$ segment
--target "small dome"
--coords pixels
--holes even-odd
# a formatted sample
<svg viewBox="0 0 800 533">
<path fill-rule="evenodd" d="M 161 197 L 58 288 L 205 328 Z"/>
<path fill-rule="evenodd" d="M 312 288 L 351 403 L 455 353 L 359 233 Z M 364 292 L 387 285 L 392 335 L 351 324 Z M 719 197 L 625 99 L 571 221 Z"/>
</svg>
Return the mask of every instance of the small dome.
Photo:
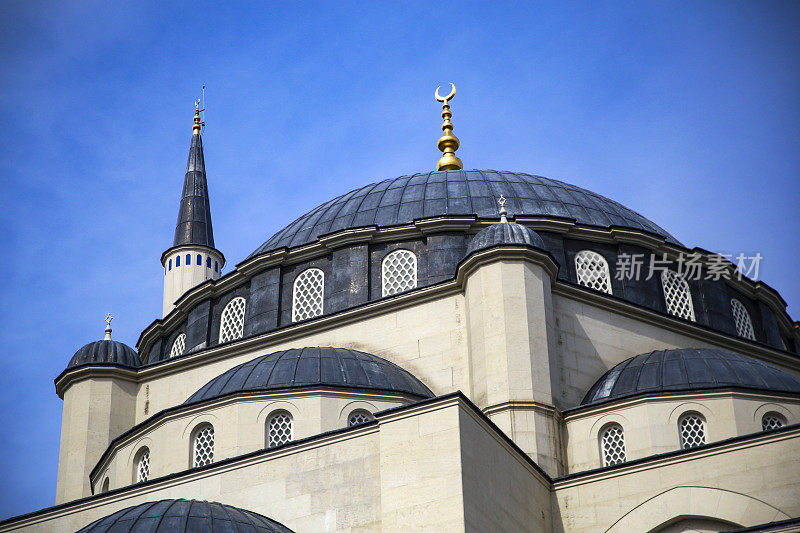
<svg viewBox="0 0 800 533">
<path fill-rule="evenodd" d="M 619 399 L 640 394 L 664 394 L 672 392 L 732 388 L 739 388 L 800 394 L 800 380 L 781 370 L 751 357 L 725 350 L 701 348 L 687 348 L 655 351 L 639 355 L 626 360 L 606 372 L 591 388 L 580 404 L 585 405 Z"/>
<path fill-rule="evenodd" d="M 88 533 L 112 531 L 119 532 L 156 533 L 164 532 L 177 533 L 191 532 L 210 533 L 246 532 L 251 533 L 294 533 L 290 529 L 277 522 L 257 513 L 231 506 L 213 502 L 179 499 L 166 499 L 154 502 L 149 502 L 123 509 L 98 520 L 80 529 L 78 533 Z"/>
<path fill-rule="evenodd" d="M 533 230 L 517 223 L 509 222 L 500 222 L 492 225 L 482 230 L 475 235 L 471 241 L 467 249 L 466 255 L 469 255 L 478 250 L 489 248 L 502 245 L 521 245 L 534 247 L 544 250 L 545 248 L 542 238 Z"/>
<path fill-rule="evenodd" d="M 113 364 L 137 368 L 141 366 L 141 361 L 136 351 L 124 343 L 112 340 L 100 340 L 86 344 L 74 354 L 69 363 L 67 368 L 91 364 Z"/>
<path fill-rule="evenodd" d="M 260 357 L 234 367 L 213 379 L 196 392 L 183 403 L 188 404 L 243 391 L 261 391 L 314 386 L 330 386 L 406 393 L 424 398 L 433 397 L 433 393 L 413 375 L 393 363 L 370 354 L 349 349 L 326 347 L 307 347 L 276 352 Z"/>
</svg>

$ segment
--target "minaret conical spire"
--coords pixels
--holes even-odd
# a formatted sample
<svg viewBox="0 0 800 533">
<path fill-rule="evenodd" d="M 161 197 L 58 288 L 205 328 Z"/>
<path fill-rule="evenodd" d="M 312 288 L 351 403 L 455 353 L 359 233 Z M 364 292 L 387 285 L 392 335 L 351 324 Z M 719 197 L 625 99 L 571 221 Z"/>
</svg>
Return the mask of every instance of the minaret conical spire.
<svg viewBox="0 0 800 533">
<path fill-rule="evenodd" d="M 200 112 L 198 102 L 196 107 L 188 160 L 178 217 L 174 238 L 173 246 L 192 245 L 200 245 L 215 249 L 214 242 L 209 197 L 207 185 L 202 142 Z"/>
</svg>

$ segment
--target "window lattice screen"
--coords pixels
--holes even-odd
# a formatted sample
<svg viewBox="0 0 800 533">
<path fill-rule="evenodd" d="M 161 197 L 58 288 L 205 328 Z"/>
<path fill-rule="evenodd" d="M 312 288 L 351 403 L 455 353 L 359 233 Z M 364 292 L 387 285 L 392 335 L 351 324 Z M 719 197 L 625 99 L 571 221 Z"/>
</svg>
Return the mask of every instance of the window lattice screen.
<svg viewBox="0 0 800 533">
<path fill-rule="evenodd" d="M 245 299 L 242 297 L 236 297 L 229 302 L 225 307 L 222 313 L 220 327 L 219 342 L 222 343 L 238 339 L 243 336 L 243 332 L 245 313 Z"/>
<path fill-rule="evenodd" d="M 372 416 L 368 412 L 361 410 L 356 410 L 351 413 L 348 418 L 348 427 L 350 427 L 368 422 L 368 421 L 372 420 Z"/>
<path fill-rule="evenodd" d="M 679 424 L 681 444 L 681 449 L 686 449 L 696 447 L 706 443 L 705 426 L 705 421 L 699 415 L 692 414 L 681 417 Z"/>
<path fill-rule="evenodd" d="M 676 273 L 670 270 L 663 270 L 661 276 L 663 289 L 668 313 L 688 320 L 695 321 L 695 317 L 690 290 L 688 283 Z"/>
<path fill-rule="evenodd" d="M 767 430 L 775 429 L 783 427 L 786 424 L 783 418 L 775 413 L 766 413 L 762 418 L 762 429 L 766 431 Z"/>
<path fill-rule="evenodd" d="M 417 284 L 417 259 L 414 253 L 408 250 L 401 249 L 392 252 L 385 257 L 382 263 L 382 296 L 389 296 L 416 288 Z"/>
<path fill-rule="evenodd" d="M 739 300 L 734 298 L 735 299 L 731 299 L 731 307 L 737 332 L 740 337 L 751 340 L 756 340 L 754 331 L 750 315 L 744 306 Z"/>
<path fill-rule="evenodd" d="M 603 466 L 607 466 L 626 462 L 626 452 L 623 429 L 620 425 L 614 424 L 606 428 L 601 435 L 601 448 L 603 456 Z"/>
<path fill-rule="evenodd" d="M 196 435 L 193 444 L 193 467 L 203 466 L 212 463 L 214 458 L 214 428 L 210 425 L 205 425 Z"/>
<path fill-rule="evenodd" d="M 137 465 L 137 469 L 136 482 L 146 482 L 149 478 L 149 464 L 150 454 L 149 449 L 145 449 L 144 451 L 140 453 L 139 459 Z"/>
<path fill-rule="evenodd" d="M 170 358 L 182 355 L 185 351 L 186 337 L 185 333 L 181 333 L 174 341 L 171 348 L 169 356 Z"/>
<path fill-rule="evenodd" d="M 304 320 L 318 316 L 323 313 L 324 277 L 324 273 L 319 268 L 309 268 L 298 275 L 295 280 L 293 286 L 293 294 L 292 317 L 293 322 Z"/>
<path fill-rule="evenodd" d="M 575 257 L 577 280 L 579 284 L 601 292 L 612 294 L 610 275 L 608 264 L 601 254 L 590 250 L 584 250 L 577 253 Z"/>
<path fill-rule="evenodd" d="M 270 417 L 267 430 L 268 436 L 268 447 L 273 447 L 292 441 L 292 418 L 289 413 L 281 412 Z"/>
</svg>

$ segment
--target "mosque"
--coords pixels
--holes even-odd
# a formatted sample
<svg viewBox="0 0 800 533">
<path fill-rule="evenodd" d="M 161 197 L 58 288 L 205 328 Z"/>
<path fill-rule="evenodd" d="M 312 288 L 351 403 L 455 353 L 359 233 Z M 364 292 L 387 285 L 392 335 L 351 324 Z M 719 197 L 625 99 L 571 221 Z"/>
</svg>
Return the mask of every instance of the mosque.
<svg viewBox="0 0 800 533">
<path fill-rule="evenodd" d="M 441 101 L 443 122 L 436 170 L 377 181 L 332 199 L 286 225 L 223 275 L 226 259 L 214 240 L 204 159 L 200 110 L 196 110 L 174 241 L 161 256 L 164 278 L 163 314 L 142 332 L 134 348 L 113 339 L 109 315 L 105 338 L 80 347 L 54 382 L 63 410 L 55 506 L 0 522 L 0 531 L 83 532 L 401 532 L 645 532 L 800 531 L 800 323 L 792 320 L 778 291 L 749 277 L 730 259 L 682 244 L 662 227 L 613 200 L 564 182 L 519 172 L 463 169 L 451 120 L 455 86 Z"/>
</svg>

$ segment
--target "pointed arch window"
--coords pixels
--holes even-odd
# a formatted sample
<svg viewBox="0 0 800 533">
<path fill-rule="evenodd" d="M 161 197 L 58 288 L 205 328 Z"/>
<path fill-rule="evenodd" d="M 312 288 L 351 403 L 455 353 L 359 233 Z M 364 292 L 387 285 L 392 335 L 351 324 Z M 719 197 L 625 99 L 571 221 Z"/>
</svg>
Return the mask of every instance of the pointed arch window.
<svg viewBox="0 0 800 533">
<path fill-rule="evenodd" d="M 293 419 L 290 413 L 283 411 L 279 411 L 269 416 L 267 424 L 267 443 L 269 448 L 275 447 L 284 444 L 293 440 Z"/>
<path fill-rule="evenodd" d="M 614 423 L 604 427 L 600 434 L 600 446 L 603 466 L 608 466 L 626 462 L 626 449 L 623 428 L 618 424 Z"/>
<path fill-rule="evenodd" d="M 676 316 L 688 320 L 695 321 L 695 316 L 690 289 L 686 280 L 671 270 L 662 270 L 661 279 L 668 314 Z"/>
<path fill-rule="evenodd" d="M 214 459 L 214 427 L 208 423 L 200 426 L 196 429 L 192 440 L 193 454 L 193 467 L 199 467 L 212 463 Z"/>
<path fill-rule="evenodd" d="M 181 355 L 185 352 L 186 338 L 185 333 L 182 333 L 176 337 L 172 345 L 169 356 L 171 358 L 176 357 Z"/>
<path fill-rule="evenodd" d="M 608 263 L 602 255 L 592 250 L 582 250 L 576 254 L 575 259 L 576 272 L 578 284 L 608 294 L 612 294 L 612 290 L 610 274 Z"/>
<path fill-rule="evenodd" d="M 223 343 L 238 339 L 242 337 L 245 317 L 245 309 L 246 305 L 244 297 L 235 297 L 225 307 L 221 315 L 219 337 L 219 343 Z"/>
<path fill-rule="evenodd" d="M 136 470 L 135 475 L 135 482 L 138 483 L 146 482 L 149 478 L 150 470 L 150 448 L 144 447 L 137 451 L 135 465 Z"/>
<path fill-rule="evenodd" d="M 388 296 L 407 291 L 416 288 L 417 284 L 417 257 L 413 252 L 403 249 L 398 249 L 386 255 L 382 262 L 382 296 Z"/>
<path fill-rule="evenodd" d="M 706 434 L 705 419 L 697 413 L 686 413 L 679 420 L 679 429 L 681 448 L 686 449 L 697 447 L 706 444 Z"/>
<path fill-rule="evenodd" d="M 322 270 L 318 268 L 309 268 L 300 273 L 295 279 L 293 287 L 292 321 L 296 322 L 316 317 L 323 314 L 324 274 Z"/>
<path fill-rule="evenodd" d="M 731 300 L 731 307 L 737 333 L 740 337 L 751 340 L 756 340 L 750 314 L 740 300 L 733 298 Z"/>
</svg>

